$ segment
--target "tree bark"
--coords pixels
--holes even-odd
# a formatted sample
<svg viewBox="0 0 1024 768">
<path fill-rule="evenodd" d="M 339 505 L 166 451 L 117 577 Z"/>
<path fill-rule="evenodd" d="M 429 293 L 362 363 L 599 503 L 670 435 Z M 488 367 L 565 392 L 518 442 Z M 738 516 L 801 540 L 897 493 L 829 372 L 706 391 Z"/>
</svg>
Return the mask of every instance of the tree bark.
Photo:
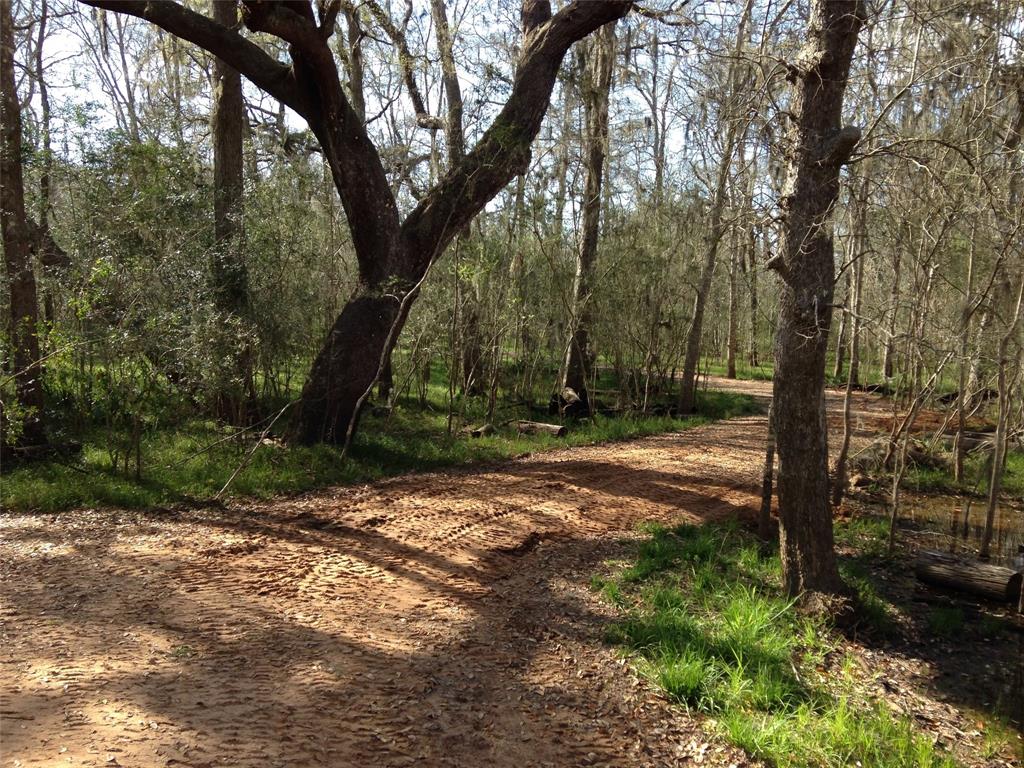
<svg viewBox="0 0 1024 768">
<path fill-rule="evenodd" d="M 46 444 L 43 417 L 44 397 L 38 335 L 38 307 L 35 277 L 32 266 L 30 233 L 25 206 L 22 166 L 22 126 L 14 66 L 15 49 L 11 0 L 0 0 L 0 125 L 0 213 L 0 225 L 10 296 L 9 304 L 10 314 L 9 341 L 11 352 L 10 363 L 15 382 L 17 405 L 17 414 L 0 414 L 0 423 L 5 430 L 13 428 L 21 446 L 38 446 Z M 17 427 L 3 421 L 13 418 L 20 422 Z"/>
<path fill-rule="evenodd" d="M 785 588 L 790 595 L 809 598 L 816 593 L 835 594 L 843 590 L 835 559 L 828 479 L 827 425 L 824 394 L 825 366 L 834 295 L 834 249 L 831 215 L 839 192 L 839 172 L 860 137 L 860 130 L 841 126 L 842 104 L 854 48 L 865 16 L 863 0 L 812 0 L 806 46 L 791 70 L 795 88 L 790 109 L 792 142 L 781 206 L 783 222 L 780 252 L 770 263 L 781 275 L 779 323 L 775 341 L 774 414 L 779 463 L 778 484 L 781 555 Z"/>
<path fill-rule="evenodd" d="M 590 301 L 598 249 L 603 179 L 608 143 L 608 111 L 616 42 L 614 21 L 602 27 L 592 38 L 586 49 L 581 88 L 585 114 L 584 157 L 586 175 L 583 208 L 583 230 L 577 255 L 571 319 L 564 385 L 574 390 L 589 407 L 590 399 L 587 392 L 594 356 L 590 343 L 589 332 L 591 317 Z"/>
</svg>

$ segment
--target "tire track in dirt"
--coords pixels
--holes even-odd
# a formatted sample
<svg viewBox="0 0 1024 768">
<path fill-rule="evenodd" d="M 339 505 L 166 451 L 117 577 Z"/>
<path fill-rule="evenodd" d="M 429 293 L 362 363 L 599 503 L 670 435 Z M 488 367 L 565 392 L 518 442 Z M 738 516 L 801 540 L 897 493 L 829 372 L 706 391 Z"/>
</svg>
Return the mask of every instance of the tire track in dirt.
<svg viewBox="0 0 1024 768">
<path fill-rule="evenodd" d="M 639 682 L 600 641 L 609 609 L 585 589 L 591 572 L 643 521 L 696 521 L 753 514 L 761 469 L 765 418 L 753 416 L 631 442 L 546 453 L 485 468 L 416 475 L 275 502 L 160 514 L 84 511 L 55 515 L 0 517 L 0 632 L 0 729 L 2 765 L 187 766 L 524 766 L 630 765 L 745 764 L 742 753 L 708 742 L 698 727 Z M 770 384 L 749 386 L 763 396 Z"/>
</svg>

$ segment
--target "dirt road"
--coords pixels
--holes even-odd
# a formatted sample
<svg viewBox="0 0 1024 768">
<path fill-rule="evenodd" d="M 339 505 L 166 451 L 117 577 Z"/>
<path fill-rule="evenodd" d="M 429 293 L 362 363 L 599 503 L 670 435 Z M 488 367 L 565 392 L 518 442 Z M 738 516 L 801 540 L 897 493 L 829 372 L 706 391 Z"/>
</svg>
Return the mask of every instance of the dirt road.
<svg viewBox="0 0 1024 768">
<path fill-rule="evenodd" d="M 758 416 L 721 422 L 680 434 L 544 454 L 482 469 L 412 476 L 267 504 L 173 512 L 75 512 L 56 515 L 0 515 L 0 753 L 3 765 L 188 766 L 522 766 L 746 764 L 742 754 L 707 740 L 696 724 L 672 709 L 601 644 L 604 606 L 586 589 L 589 576 L 644 521 L 696 521 L 752 514 L 761 471 L 765 418 Z M 770 385 L 746 383 L 747 388 L 765 395 Z"/>
</svg>

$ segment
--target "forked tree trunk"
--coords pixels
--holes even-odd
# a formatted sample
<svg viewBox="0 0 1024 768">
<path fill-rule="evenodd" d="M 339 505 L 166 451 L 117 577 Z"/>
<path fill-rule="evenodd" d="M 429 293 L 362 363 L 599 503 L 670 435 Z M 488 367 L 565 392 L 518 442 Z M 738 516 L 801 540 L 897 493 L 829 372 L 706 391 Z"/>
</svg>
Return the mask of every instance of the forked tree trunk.
<svg viewBox="0 0 1024 768">
<path fill-rule="evenodd" d="M 0 431 L 13 430 L 18 436 L 17 442 L 23 446 L 41 446 L 46 444 L 43 417 L 44 397 L 38 335 L 38 307 L 35 277 L 32 266 L 30 233 L 25 205 L 22 166 L 21 117 L 14 67 L 15 49 L 11 0 L 0 0 L 0 139 L 0 235 L 3 243 L 5 264 L 10 293 L 8 338 L 11 352 L 9 363 L 15 382 L 17 405 L 15 412 L 0 413 Z M 6 435 L 0 435 L 0 444 L 4 443 Z"/>
<path fill-rule="evenodd" d="M 781 554 L 784 582 L 788 594 L 809 597 L 815 593 L 837 594 L 843 588 L 835 557 L 829 491 L 826 412 L 824 394 L 825 367 L 834 295 L 834 250 L 831 215 L 839 192 L 839 172 L 859 138 L 860 130 L 841 126 L 842 104 L 853 53 L 866 11 L 862 0 L 812 0 L 806 46 L 793 66 L 794 92 L 790 107 L 792 146 L 782 200 L 783 227 L 779 253 L 770 263 L 781 275 L 779 326 L 776 334 L 773 412 L 779 462 L 778 485 Z"/>
<path fill-rule="evenodd" d="M 587 46 L 582 67 L 581 92 L 585 113 L 584 158 L 586 173 L 583 207 L 583 231 L 578 249 L 570 330 L 571 335 L 567 348 L 566 371 L 564 386 L 571 388 L 589 405 L 590 401 L 587 391 L 593 359 L 589 335 L 591 320 L 590 301 L 598 249 L 603 178 L 608 142 L 608 110 L 616 42 L 614 21 L 604 26 L 592 38 Z"/>
</svg>

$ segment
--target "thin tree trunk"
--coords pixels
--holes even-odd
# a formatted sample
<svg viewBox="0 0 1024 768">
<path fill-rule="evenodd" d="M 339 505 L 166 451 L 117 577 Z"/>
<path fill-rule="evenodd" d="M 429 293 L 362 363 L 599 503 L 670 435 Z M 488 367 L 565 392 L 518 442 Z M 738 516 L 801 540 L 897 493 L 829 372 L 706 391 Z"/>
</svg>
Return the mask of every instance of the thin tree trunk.
<svg viewBox="0 0 1024 768">
<path fill-rule="evenodd" d="M 749 298 L 750 304 L 748 360 L 751 367 L 756 369 L 760 364 L 758 350 L 758 337 L 759 329 L 758 314 L 759 310 L 758 303 L 758 270 L 756 252 L 756 230 L 752 227 L 750 231 L 749 256 Z"/>
<path fill-rule="evenodd" d="M 1022 275 L 1017 294 L 1014 311 L 1006 333 L 1001 337 L 998 349 L 998 365 L 997 374 L 999 402 L 997 425 L 994 441 L 994 449 L 986 512 L 985 526 L 978 556 L 984 560 L 989 557 L 996 510 L 998 506 L 1004 472 L 1007 441 L 1008 416 L 1010 409 L 1007 372 L 1009 361 L 1009 345 L 1016 334 L 1021 320 L 1021 307 L 1024 300 L 1024 275 Z"/>
<path fill-rule="evenodd" d="M 894 251 L 893 260 L 893 282 L 891 287 L 887 310 L 887 322 L 883 358 L 883 376 L 886 382 L 892 379 L 894 370 L 895 358 L 896 329 L 900 291 L 901 263 L 901 254 L 899 248 Z"/>
<path fill-rule="evenodd" d="M 954 458 L 954 479 L 958 484 L 964 481 L 964 463 L 966 452 L 964 445 L 963 436 L 966 427 L 967 391 L 968 352 L 974 299 L 973 294 L 974 270 L 976 247 L 975 241 L 977 230 L 977 219 L 972 222 L 971 237 L 968 249 L 968 260 L 964 304 L 961 316 L 960 343 L 960 352 L 958 364 L 958 388 L 956 404 L 957 412 L 957 425 L 953 448 Z"/>
<path fill-rule="evenodd" d="M 602 184 L 608 144 L 608 111 L 616 43 L 614 21 L 604 26 L 589 39 L 582 67 L 581 90 L 585 113 L 584 156 L 586 174 L 583 207 L 583 230 L 577 255 L 570 325 L 571 338 L 568 345 L 564 386 L 573 389 L 589 408 L 588 384 L 594 360 L 589 337 L 591 319 L 590 300 L 597 256 L 602 202 Z"/>
<path fill-rule="evenodd" d="M 840 314 L 835 350 L 835 356 L 833 372 L 833 379 L 838 381 L 842 375 L 845 363 L 845 355 L 847 343 L 847 327 L 850 314 L 851 288 L 851 275 L 848 269 L 844 275 L 845 291 L 845 296 Z"/>
<path fill-rule="evenodd" d="M 793 142 L 781 204 L 783 222 L 780 252 L 770 263 L 781 275 L 780 312 L 775 346 L 774 411 L 779 461 L 778 483 L 781 555 L 785 588 L 790 595 L 808 598 L 815 593 L 838 593 L 843 589 L 835 558 L 829 494 L 827 428 L 824 393 L 825 366 L 834 294 L 834 255 L 831 214 L 839 192 L 839 173 L 860 137 L 859 129 L 841 126 L 842 104 L 853 53 L 866 12 L 862 0 L 811 0 L 807 42 L 795 66 L 795 89 L 790 107 Z"/>
<path fill-rule="evenodd" d="M 734 229 L 732 240 L 732 255 L 729 272 L 728 330 L 726 350 L 727 378 L 734 380 L 737 376 L 736 361 L 739 342 L 738 338 L 739 324 L 739 315 L 738 275 L 740 258 Z"/>
<path fill-rule="evenodd" d="M 0 225 L 9 290 L 11 368 L 15 381 L 17 408 L 15 413 L 0 413 L 0 431 L 17 434 L 17 443 L 23 446 L 41 446 L 46 444 L 43 416 L 44 398 L 38 336 L 38 308 L 36 286 L 31 257 L 30 231 L 25 207 L 22 165 L 22 126 L 14 66 L 15 49 L 11 0 L 0 0 L 0 127 Z M 6 436 L 0 436 L 0 444 L 7 442 Z"/>
<path fill-rule="evenodd" d="M 761 499 L 758 524 L 758 534 L 762 541 L 768 541 L 771 536 L 771 507 L 773 491 L 774 461 L 776 446 L 776 437 L 773 414 L 774 409 L 770 406 L 768 416 L 768 433 L 766 443 L 765 465 L 763 469 Z"/>
<path fill-rule="evenodd" d="M 722 219 L 727 199 L 727 188 L 741 122 L 746 119 L 736 103 L 740 95 L 740 54 L 747 37 L 747 29 L 752 9 L 752 0 L 747 0 L 738 26 L 733 58 L 729 73 L 729 92 L 723 110 L 727 124 L 723 149 L 719 164 L 705 243 L 705 251 L 693 307 L 693 312 L 686 338 L 681 386 L 678 403 L 679 412 L 683 414 L 694 412 L 696 404 L 696 385 L 705 307 L 710 291 L 717 260 L 718 249 L 724 230 Z"/>
</svg>

